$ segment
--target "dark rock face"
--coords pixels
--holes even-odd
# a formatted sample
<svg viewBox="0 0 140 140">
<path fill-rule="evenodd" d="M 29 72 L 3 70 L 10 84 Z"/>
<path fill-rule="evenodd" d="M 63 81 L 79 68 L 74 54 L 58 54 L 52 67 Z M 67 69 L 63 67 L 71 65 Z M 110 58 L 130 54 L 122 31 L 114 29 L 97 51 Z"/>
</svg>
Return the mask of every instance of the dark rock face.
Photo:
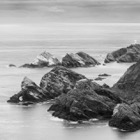
<svg viewBox="0 0 140 140">
<path fill-rule="evenodd" d="M 130 45 L 130 46 L 126 48 L 122 48 L 111 53 L 107 54 L 107 55 L 104 62 L 107 63 L 113 62 L 116 61 L 119 63 L 124 62 L 130 62 L 128 63 L 132 62 L 136 62 L 140 60 L 140 44 L 134 44 Z"/>
<path fill-rule="evenodd" d="M 42 79 L 40 83 L 40 87 L 45 90 L 47 90 L 50 94 L 52 99 L 53 98 L 54 98 L 62 94 L 62 93 L 66 93 L 70 90 L 75 86 L 76 82 L 82 79 L 86 79 L 86 77 L 73 71 L 66 68 L 62 66 L 58 66 L 54 68 L 48 73 L 43 76 Z"/>
<path fill-rule="evenodd" d="M 113 110 L 116 104 L 121 102 L 121 99 L 114 94 L 111 90 L 102 88 L 101 86 L 96 83 L 95 83 L 90 80 L 82 80 L 78 81 L 75 87 L 66 94 L 62 94 L 62 95 L 55 99 L 55 103 L 50 107 L 48 111 L 53 111 L 52 115 L 60 118 L 72 121 L 77 121 L 88 120 L 94 118 L 102 119 L 109 118 L 112 116 L 113 112 Z"/>
<path fill-rule="evenodd" d="M 25 64 L 19 67 L 32 68 L 39 68 L 46 67 L 50 67 L 58 65 L 60 65 L 60 61 L 55 57 L 51 54 L 45 51 L 46 52 L 44 52 L 37 56 L 35 60 L 33 60 L 35 61 L 29 64 Z"/>
<path fill-rule="evenodd" d="M 130 101 L 134 100 L 136 101 L 140 101 L 140 61 L 130 67 L 120 79 L 112 88 L 112 89 L 117 91 L 119 96 L 120 96 L 126 100 L 130 100 Z"/>
<path fill-rule="evenodd" d="M 31 80 L 29 78 L 25 77 L 22 82 L 21 85 L 21 91 L 13 96 L 7 101 L 13 103 L 29 104 L 37 102 L 41 102 L 47 100 L 49 98 L 45 92 L 42 92 L 44 91 Z"/>
<path fill-rule="evenodd" d="M 72 54 L 74 53 L 68 54 L 67 53 L 65 57 L 63 57 L 62 62 L 62 66 L 73 68 L 74 67 L 86 67 L 98 65 L 101 64 L 99 62 L 89 55 L 83 52 L 79 52 L 75 54 Z"/>
<path fill-rule="evenodd" d="M 138 103 L 131 104 L 133 105 L 128 105 L 124 103 L 123 104 L 119 104 L 115 107 L 113 115 L 110 121 L 109 120 L 109 125 L 113 127 L 116 127 L 121 130 L 130 131 L 135 131 L 139 129 L 140 129 L 140 103 L 136 104 Z"/>
</svg>

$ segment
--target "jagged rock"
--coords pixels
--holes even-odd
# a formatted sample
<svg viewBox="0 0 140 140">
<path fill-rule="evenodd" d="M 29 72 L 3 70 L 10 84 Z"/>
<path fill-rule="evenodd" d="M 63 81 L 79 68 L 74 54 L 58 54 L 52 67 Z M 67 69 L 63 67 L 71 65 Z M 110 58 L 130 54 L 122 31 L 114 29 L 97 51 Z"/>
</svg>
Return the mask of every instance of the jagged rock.
<svg viewBox="0 0 140 140">
<path fill-rule="evenodd" d="M 126 131 L 135 131 L 139 129 L 140 129 L 140 104 L 135 103 L 131 105 L 130 105 L 123 103 L 124 104 L 119 104 L 115 107 L 113 115 L 110 121 L 109 120 L 109 125 L 113 127 L 115 127 L 121 130 Z"/>
<path fill-rule="evenodd" d="M 12 96 L 8 101 L 8 102 L 15 103 L 28 104 L 39 102 L 45 101 L 49 99 L 49 98 L 48 94 L 45 94 L 45 91 L 44 91 L 31 80 L 29 78 L 25 77 L 22 82 L 21 85 L 21 91 L 18 93 Z"/>
<path fill-rule="evenodd" d="M 86 67 L 98 65 L 101 64 L 99 62 L 89 55 L 83 52 L 79 52 L 75 54 L 74 53 L 68 54 L 66 54 L 66 56 L 62 58 L 62 66 L 73 68 L 74 67 Z"/>
<path fill-rule="evenodd" d="M 115 61 L 120 63 L 123 62 L 136 62 L 140 60 L 140 44 L 133 44 L 131 45 L 126 48 L 122 48 L 118 50 L 114 51 L 111 53 L 107 54 L 107 55 L 104 62 L 107 63 L 113 62 Z"/>
<path fill-rule="evenodd" d="M 62 93 L 66 93 L 70 90 L 75 86 L 76 82 L 82 79 L 87 79 L 86 77 L 73 71 L 66 68 L 62 66 L 57 66 L 54 68 L 48 73 L 43 76 L 42 79 L 40 83 L 40 87 L 43 89 L 47 90 L 50 94 L 52 98 L 54 98 L 62 94 Z"/>
<path fill-rule="evenodd" d="M 19 67 L 32 68 L 39 68 L 46 67 L 50 67 L 58 65 L 60 65 L 60 61 L 55 57 L 51 54 L 45 51 L 46 52 L 44 52 L 37 56 L 35 60 L 33 60 L 35 61 L 29 64 L 25 64 Z"/>
<path fill-rule="evenodd" d="M 140 101 L 140 61 L 130 67 L 119 80 L 112 88 L 112 89 L 117 91 L 117 94 L 126 100 L 133 101 L 131 100 Z"/>
<path fill-rule="evenodd" d="M 52 111 L 53 112 L 52 115 L 59 118 L 65 119 L 71 121 L 79 121 L 88 120 L 94 118 L 102 119 L 109 118 L 112 116 L 113 112 L 113 110 L 116 104 L 121 102 L 121 99 L 114 94 L 112 90 L 103 88 L 99 85 L 97 83 L 93 82 L 90 80 L 81 80 L 77 82 L 75 87 L 66 94 L 62 94 L 62 95 L 55 99 L 55 103 L 50 107 L 48 111 Z"/>
</svg>

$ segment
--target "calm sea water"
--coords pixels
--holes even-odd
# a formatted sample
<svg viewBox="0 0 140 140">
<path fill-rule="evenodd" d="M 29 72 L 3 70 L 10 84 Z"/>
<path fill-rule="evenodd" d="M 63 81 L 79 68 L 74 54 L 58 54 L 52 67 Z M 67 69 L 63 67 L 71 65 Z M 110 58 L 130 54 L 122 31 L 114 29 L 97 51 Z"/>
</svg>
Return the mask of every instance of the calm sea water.
<svg viewBox="0 0 140 140">
<path fill-rule="evenodd" d="M 139 131 L 132 133 L 123 133 L 113 129 L 109 127 L 107 122 L 103 121 L 98 121 L 86 122 L 82 124 L 77 124 L 69 123 L 65 121 L 52 117 L 50 113 L 46 111 L 49 108 L 50 104 L 46 103 L 27 106 L 11 105 L 6 102 L 9 98 L 11 96 L 16 93 L 20 90 L 20 84 L 25 75 L 30 78 L 38 84 L 39 84 L 40 80 L 43 75 L 51 70 L 50 68 L 36 69 L 12 68 L 8 68 L 7 65 L 12 63 L 19 66 L 25 63 L 30 62 L 40 53 L 45 50 L 55 55 L 60 59 L 67 53 L 74 52 L 83 51 L 91 55 L 102 63 L 107 53 L 122 47 L 125 47 L 132 43 L 135 39 L 140 43 L 140 25 L 136 24 L 102 24 L 98 25 L 94 24 L 58 24 L 52 25 L 48 25 L 1 25 L 0 28 L 0 140 L 46 140 L 91 140 L 95 139 L 102 140 L 131 140 L 133 139 L 138 140 L 140 137 Z M 105 73 L 111 74 L 112 76 L 98 83 L 102 84 L 106 83 L 111 86 L 115 83 L 131 64 L 121 64 L 113 63 L 102 67 L 102 65 L 90 68 L 82 68 L 72 69 L 75 71 L 85 75 L 89 78 L 95 79 L 98 74 Z"/>
</svg>

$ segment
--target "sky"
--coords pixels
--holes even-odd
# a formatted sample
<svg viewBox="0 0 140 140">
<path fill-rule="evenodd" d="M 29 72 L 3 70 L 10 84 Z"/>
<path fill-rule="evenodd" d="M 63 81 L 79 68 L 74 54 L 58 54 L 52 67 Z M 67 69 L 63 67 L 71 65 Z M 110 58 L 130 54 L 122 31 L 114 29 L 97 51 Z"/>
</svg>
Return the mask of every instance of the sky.
<svg viewBox="0 0 140 140">
<path fill-rule="evenodd" d="M 87 0 L 0 0 L 0 24 L 5 23 L 3 24 L 10 23 L 25 23 L 23 24 L 29 23 L 33 24 L 38 23 L 91 23 L 140 23 L 140 0 Z"/>
</svg>

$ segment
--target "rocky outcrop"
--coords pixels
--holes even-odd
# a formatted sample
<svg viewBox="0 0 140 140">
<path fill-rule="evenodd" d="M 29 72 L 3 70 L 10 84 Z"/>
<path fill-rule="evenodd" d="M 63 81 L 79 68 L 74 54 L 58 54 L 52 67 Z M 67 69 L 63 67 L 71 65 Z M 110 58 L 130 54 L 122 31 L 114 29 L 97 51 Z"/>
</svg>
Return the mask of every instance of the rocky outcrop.
<svg viewBox="0 0 140 140">
<path fill-rule="evenodd" d="M 140 103 L 136 104 L 138 103 L 134 103 L 130 105 L 123 103 L 124 104 L 119 104 L 115 107 L 112 118 L 111 119 L 109 122 L 109 125 L 113 127 L 115 127 L 123 131 L 135 131 L 139 129 L 140 129 Z"/>
<path fill-rule="evenodd" d="M 133 101 L 131 100 L 140 101 L 140 61 L 130 67 L 119 80 L 112 88 L 113 90 L 117 91 L 117 94 L 126 100 Z"/>
<path fill-rule="evenodd" d="M 35 60 L 33 60 L 35 61 L 29 64 L 25 64 L 19 67 L 31 68 L 35 68 L 50 67 L 60 65 L 60 61 L 55 57 L 51 54 L 45 51 L 46 52 L 44 52 L 37 56 Z"/>
<path fill-rule="evenodd" d="M 22 82 L 21 85 L 21 91 L 13 96 L 8 100 L 8 102 L 15 103 L 28 104 L 40 102 L 48 100 L 49 98 L 48 94 L 44 93 L 46 92 L 44 91 L 31 80 L 29 78 L 25 77 Z"/>
<path fill-rule="evenodd" d="M 21 91 L 13 96 L 12 96 L 8 102 L 18 103 L 27 104 L 39 102 L 46 101 L 54 98 L 62 94 L 65 94 L 75 86 L 76 82 L 82 79 L 86 79 L 86 77 L 82 75 L 72 71 L 66 68 L 61 66 L 58 66 L 54 68 L 49 72 L 43 76 L 41 81 L 40 83 L 40 87 L 38 86 L 32 81 L 26 77 L 23 80 L 21 84 Z"/>
<path fill-rule="evenodd" d="M 110 118 L 112 116 L 114 107 L 116 106 L 116 104 L 121 102 L 121 99 L 117 96 L 109 89 L 102 88 L 101 86 L 96 83 L 91 81 L 92 80 L 82 80 L 78 81 L 75 87 L 66 94 L 62 94 L 62 95 L 55 99 L 55 103 L 50 107 L 48 111 L 52 111 L 53 112 L 52 115 L 56 117 L 57 117 L 71 121 L 79 121 L 88 120 L 93 118 L 104 119 Z"/>
<path fill-rule="evenodd" d="M 58 66 L 54 68 L 48 73 L 43 76 L 41 81 L 40 83 L 40 87 L 45 90 L 47 90 L 50 94 L 52 98 L 56 97 L 62 94 L 62 93 L 66 93 L 70 90 L 75 86 L 76 82 L 82 79 L 86 79 L 86 77 L 73 71 L 66 68 L 62 66 Z"/>
<path fill-rule="evenodd" d="M 69 68 L 80 67 L 86 67 L 98 65 L 100 64 L 99 62 L 89 55 L 83 52 L 79 52 L 75 54 L 74 53 L 68 54 L 66 54 L 66 56 L 62 58 L 62 66 L 69 67 Z"/>
<path fill-rule="evenodd" d="M 130 62 L 128 63 L 132 62 L 136 62 L 140 60 L 140 44 L 133 44 L 131 45 L 126 48 L 122 48 L 111 53 L 107 54 L 107 55 L 104 62 L 106 63 L 115 62 L 115 61 L 119 63 L 124 62 Z"/>
</svg>

